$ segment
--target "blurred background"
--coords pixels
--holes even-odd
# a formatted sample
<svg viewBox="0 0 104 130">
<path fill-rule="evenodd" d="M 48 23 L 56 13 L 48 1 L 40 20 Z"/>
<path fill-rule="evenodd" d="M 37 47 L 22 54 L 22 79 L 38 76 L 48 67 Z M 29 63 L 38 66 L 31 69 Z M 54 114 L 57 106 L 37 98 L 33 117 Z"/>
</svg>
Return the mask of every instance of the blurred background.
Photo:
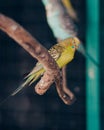
<svg viewBox="0 0 104 130">
<path fill-rule="evenodd" d="M 86 118 L 87 109 L 86 102 L 87 98 L 86 89 L 86 59 L 78 52 L 76 52 L 74 60 L 68 65 L 67 70 L 67 78 L 68 86 L 75 95 L 77 99 L 75 103 L 70 106 L 65 105 L 61 100 L 58 95 L 56 91 L 55 84 L 42 96 L 37 95 L 34 91 L 35 82 L 31 87 L 26 88 L 16 95 L 7 100 L 0 108 L 0 130 L 84 130 L 88 129 L 86 121 L 87 123 L 88 118 Z M 35 66 L 36 60 L 31 57 L 28 53 L 13 40 L 7 36 L 4 32 L 0 31 L 0 102 L 4 99 L 20 85 L 23 80 L 24 76 Z M 44 46 L 48 49 L 57 42 L 47 22 L 44 6 L 41 0 L 20 0 L 16 1 L 12 0 L 1 0 L 0 8 L 0 12 L 12 18 L 16 21 L 26 29 Z M 104 117 L 103 106 L 104 108 L 103 101 L 103 97 L 104 99 L 103 92 L 104 91 L 103 84 L 103 64 L 104 60 L 103 51 L 103 37 L 104 29 L 103 20 L 104 14 L 100 12 L 100 25 L 101 31 L 99 36 L 100 38 L 99 47 L 100 45 L 100 60 L 101 64 L 100 68 L 100 82 L 99 89 L 100 101 L 98 105 L 100 113 L 99 115 L 100 125 L 101 130 L 104 129 L 103 123 Z M 77 24 L 78 28 L 78 34 L 80 38 L 83 42 L 85 47 L 86 45 L 86 5 L 86 1 L 80 0 L 72 0 L 72 4 L 76 11 L 79 19 Z M 103 12 L 103 0 L 100 3 L 100 11 Z"/>
</svg>

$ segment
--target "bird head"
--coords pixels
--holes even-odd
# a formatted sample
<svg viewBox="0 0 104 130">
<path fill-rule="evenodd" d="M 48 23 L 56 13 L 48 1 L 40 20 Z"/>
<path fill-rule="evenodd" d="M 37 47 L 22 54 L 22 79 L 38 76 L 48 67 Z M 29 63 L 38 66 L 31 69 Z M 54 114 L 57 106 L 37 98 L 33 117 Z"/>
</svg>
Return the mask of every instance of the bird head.
<svg viewBox="0 0 104 130">
<path fill-rule="evenodd" d="M 77 37 L 73 37 L 68 40 L 70 40 L 70 44 L 69 42 L 71 48 L 74 50 L 77 50 L 79 46 L 80 42 L 80 41 Z"/>
<path fill-rule="evenodd" d="M 70 37 L 66 39 L 61 41 L 60 44 L 61 45 L 66 48 L 67 48 L 72 51 L 74 51 L 78 49 L 80 42 L 81 44 L 80 40 L 76 37 Z"/>
</svg>

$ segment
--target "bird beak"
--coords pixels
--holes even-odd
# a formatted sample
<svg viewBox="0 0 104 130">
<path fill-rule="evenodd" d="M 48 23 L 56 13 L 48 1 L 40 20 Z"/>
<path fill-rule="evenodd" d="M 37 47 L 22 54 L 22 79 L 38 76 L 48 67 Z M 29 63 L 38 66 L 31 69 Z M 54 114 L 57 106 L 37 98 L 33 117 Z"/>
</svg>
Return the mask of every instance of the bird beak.
<svg viewBox="0 0 104 130">
<path fill-rule="evenodd" d="M 81 42 L 80 41 L 77 37 L 73 38 L 75 39 L 75 49 L 77 50 L 78 49 Z"/>
</svg>

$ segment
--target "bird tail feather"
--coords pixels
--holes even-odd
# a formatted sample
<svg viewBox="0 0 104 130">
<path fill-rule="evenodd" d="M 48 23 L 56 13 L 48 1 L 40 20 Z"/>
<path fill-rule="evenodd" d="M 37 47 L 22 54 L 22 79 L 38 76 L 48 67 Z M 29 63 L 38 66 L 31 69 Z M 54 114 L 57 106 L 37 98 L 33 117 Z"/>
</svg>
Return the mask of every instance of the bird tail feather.
<svg viewBox="0 0 104 130">
<path fill-rule="evenodd" d="M 12 96 L 16 95 L 18 92 L 28 85 L 29 86 L 34 82 L 41 77 L 44 72 L 44 70 L 42 69 L 38 71 L 37 72 L 27 76 L 26 75 L 25 82 L 21 85 L 15 90 L 14 91 L 11 95 Z"/>
</svg>

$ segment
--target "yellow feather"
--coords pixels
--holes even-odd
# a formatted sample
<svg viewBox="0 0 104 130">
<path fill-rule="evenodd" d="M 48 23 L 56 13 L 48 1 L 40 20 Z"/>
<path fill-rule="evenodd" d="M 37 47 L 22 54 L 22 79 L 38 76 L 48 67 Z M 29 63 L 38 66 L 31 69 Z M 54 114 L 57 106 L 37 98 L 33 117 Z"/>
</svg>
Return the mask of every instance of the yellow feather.
<svg viewBox="0 0 104 130">
<path fill-rule="evenodd" d="M 72 60 L 74 56 L 74 52 L 69 48 L 67 50 L 67 47 L 63 53 L 62 53 L 60 57 L 57 61 L 57 63 L 59 67 L 60 68 L 61 68 L 67 64 Z"/>
</svg>

